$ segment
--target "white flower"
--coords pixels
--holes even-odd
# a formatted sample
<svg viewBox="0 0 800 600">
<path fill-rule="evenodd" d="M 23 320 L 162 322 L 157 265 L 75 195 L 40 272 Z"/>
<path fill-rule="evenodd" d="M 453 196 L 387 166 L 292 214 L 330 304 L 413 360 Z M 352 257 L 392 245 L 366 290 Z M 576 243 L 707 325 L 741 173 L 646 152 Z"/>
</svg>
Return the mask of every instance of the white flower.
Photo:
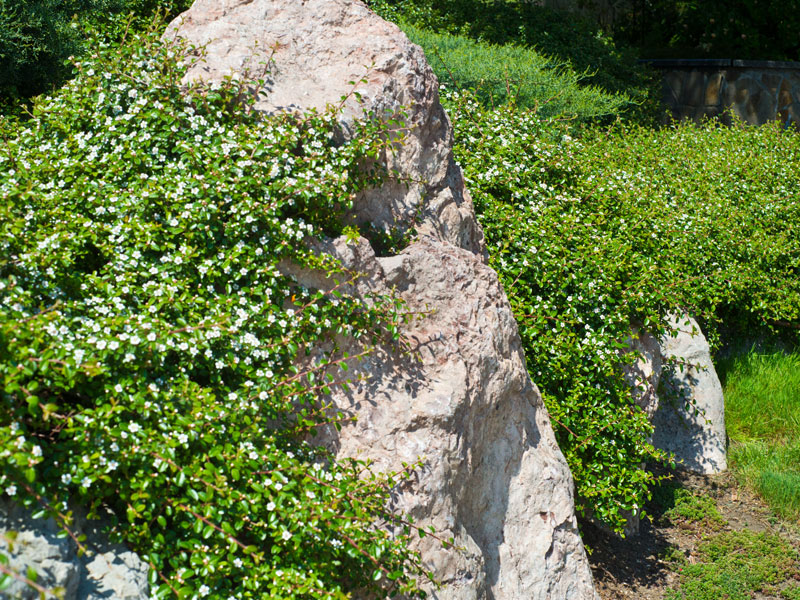
<svg viewBox="0 0 800 600">
<path fill-rule="evenodd" d="M 188 443 L 188 435 L 184 433 L 181 433 L 177 436 L 179 443 L 184 444 Z"/>
<path fill-rule="evenodd" d="M 129 424 L 128 428 L 131 433 L 136 433 L 141 430 L 141 428 L 139 424 L 134 422 Z"/>
<path fill-rule="evenodd" d="M 207 596 L 210 592 L 211 591 L 209 587 L 208 586 L 204 584 L 198 589 L 198 593 L 203 597 Z"/>
<path fill-rule="evenodd" d="M 123 387 L 118 383 L 114 388 L 114 390 L 118 393 L 122 393 L 123 391 Z"/>
<path fill-rule="evenodd" d="M 87 476 L 83 478 L 81 482 L 81 486 L 87 488 L 91 486 L 92 480 Z"/>
<path fill-rule="evenodd" d="M 276 507 L 275 503 L 271 501 L 266 505 L 267 510 L 270 511 L 274 510 Z"/>
<path fill-rule="evenodd" d="M 41 457 L 42 455 L 42 451 L 40 446 L 37 445 L 33 446 L 32 451 L 33 456 L 37 457 Z"/>
<path fill-rule="evenodd" d="M 138 345 L 141 341 L 141 339 L 137 336 L 135 335 L 130 338 L 130 342 L 135 345 Z"/>
<path fill-rule="evenodd" d="M 240 558 L 237 557 L 233 562 L 234 566 L 238 568 L 241 568 L 243 564 Z"/>
<path fill-rule="evenodd" d="M 284 541 L 288 541 L 292 536 L 292 535 L 288 530 L 284 530 L 284 531 L 282 534 L 282 538 Z"/>
<path fill-rule="evenodd" d="M 5 490 L 6 494 L 10 496 L 14 496 L 16 494 L 17 490 L 16 486 L 14 485 L 9 485 Z"/>
<path fill-rule="evenodd" d="M 71 482 L 72 478 L 70 474 L 63 474 L 61 477 L 61 481 L 65 484 L 69 484 Z"/>
</svg>

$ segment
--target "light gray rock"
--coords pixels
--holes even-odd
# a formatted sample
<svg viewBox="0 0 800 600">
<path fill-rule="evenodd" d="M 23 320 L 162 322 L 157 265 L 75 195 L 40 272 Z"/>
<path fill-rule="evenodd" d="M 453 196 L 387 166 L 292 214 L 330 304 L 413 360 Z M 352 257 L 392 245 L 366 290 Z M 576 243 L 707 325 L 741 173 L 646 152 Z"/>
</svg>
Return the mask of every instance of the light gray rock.
<svg viewBox="0 0 800 600">
<path fill-rule="evenodd" d="M 389 116 L 404 107 L 408 113 L 405 141 L 387 161 L 405 183 L 390 183 L 358 200 L 353 216 L 381 227 L 416 228 L 417 240 L 397 256 L 377 258 L 366 239 L 350 243 L 344 238 L 320 244 L 320 250 L 337 255 L 348 269 L 364 274 L 349 290 L 360 295 L 395 292 L 418 317 L 403 327 L 404 348 L 381 345 L 347 372 L 361 382 L 332 396 L 336 408 L 358 418 L 315 439 L 340 455 L 371 459 L 378 470 L 399 470 L 422 459 L 414 481 L 397 488 L 393 508 L 412 517 L 421 527 L 434 526 L 438 538 L 454 538 L 456 548 L 443 548 L 439 540 L 428 535 L 417 543 L 423 560 L 443 585 L 431 595 L 438 600 L 597 599 L 575 518 L 572 477 L 555 440 L 541 396 L 528 377 L 517 330 L 508 301 L 494 272 L 487 266 L 483 238 L 461 172 L 452 159 L 452 127 L 438 100 L 438 84 L 421 51 L 394 25 L 384 22 L 356 0 L 200 0 L 171 25 L 167 35 L 205 46 L 206 60 L 189 71 L 187 80 L 218 81 L 228 74 L 244 79 L 266 56 L 272 56 L 266 95 L 255 105 L 262 111 L 323 107 L 353 90 L 348 81 L 367 78 L 358 86 L 364 104 L 347 97 L 342 118 L 345 127 L 364 112 Z M 304 272 L 285 262 L 280 268 L 305 285 L 322 289 L 333 285 L 320 273 Z M 354 341 L 340 340 L 343 351 L 360 352 Z"/>
<path fill-rule="evenodd" d="M 659 405 L 657 390 L 662 371 L 661 348 L 658 340 L 648 332 L 635 327 L 630 338 L 625 343 L 628 348 L 627 353 L 635 353 L 634 363 L 624 365 L 623 372 L 626 382 L 630 386 L 634 401 L 647 415 L 651 421 L 657 410 Z"/>
<path fill-rule="evenodd" d="M 652 421 L 654 426 L 653 443 L 656 447 L 672 452 L 681 461 L 683 467 L 696 472 L 707 474 L 719 473 L 727 469 L 727 440 L 724 415 L 724 400 L 722 387 L 711 360 L 709 346 L 696 321 L 687 315 L 672 316 L 670 325 L 678 330 L 677 337 L 666 337 L 660 340 L 663 368 L 661 401 Z M 691 401 L 690 407 L 686 407 L 686 398 Z"/>
<path fill-rule="evenodd" d="M 48 590 L 63 588 L 65 600 L 147 600 L 149 588 L 147 578 L 149 567 L 134 553 L 121 544 L 111 544 L 102 532 L 103 521 L 89 521 L 78 517 L 71 529 L 78 535 L 85 533 L 88 538 L 83 543 L 89 552 L 80 557 L 77 545 L 69 538 L 57 537 L 59 529 L 53 519 L 33 519 L 30 512 L 8 502 L 0 502 L 0 551 L 10 557 L 9 566 L 16 571 L 24 574 L 30 566 L 36 571 L 38 584 Z M 1 598 L 32 600 L 39 598 L 38 592 L 22 582 L 16 581 L 0 595 Z M 12 543 L 13 551 L 9 551 L 9 541 L 6 536 L 10 532 L 15 532 L 16 536 Z"/>
</svg>

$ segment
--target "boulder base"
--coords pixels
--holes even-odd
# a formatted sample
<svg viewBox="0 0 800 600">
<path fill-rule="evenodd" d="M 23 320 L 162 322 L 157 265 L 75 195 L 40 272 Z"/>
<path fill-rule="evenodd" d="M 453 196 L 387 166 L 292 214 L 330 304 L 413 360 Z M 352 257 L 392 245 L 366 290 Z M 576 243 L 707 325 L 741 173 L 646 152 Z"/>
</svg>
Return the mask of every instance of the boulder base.
<svg viewBox="0 0 800 600">
<path fill-rule="evenodd" d="M 30 566 L 37 572 L 37 583 L 46 589 L 63 588 L 65 600 L 145 600 L 149 599 L 148 567 L 137 555 L 122 545 L 110 543 L 102 533 L 102 522 L 78 518 L 71 529 L 78 535 L 84 533 L 87 537 L 84 543 L 89 552 L 79 557 L 77 545 L 69 538 L 58 537 L 59 528 L 53 520 L 33 519 L 30 513 L 8 502 L 0 502 L 0 553 L 6 554 L 10 558 L 9 567 L 24 574 Z M 0 593 L 1 598 L 39 599 L 39 592 L 21 582 L 13 581 L 10 587 Z M 10 553 L 4 534 L 12 531 L 17 533 Z"/>
</svg>

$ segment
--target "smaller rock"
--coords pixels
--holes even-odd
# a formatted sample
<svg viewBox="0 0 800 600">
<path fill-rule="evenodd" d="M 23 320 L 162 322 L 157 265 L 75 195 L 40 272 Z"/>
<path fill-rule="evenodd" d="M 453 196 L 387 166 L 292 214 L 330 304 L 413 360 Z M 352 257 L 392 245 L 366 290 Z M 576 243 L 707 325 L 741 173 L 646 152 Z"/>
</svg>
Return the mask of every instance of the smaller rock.
<svg viewBox="0 0 800 600">
<path fill-rule="evenodd" d="M 33 519 L 31 513 L 10 502 L 0 501 L 0 552 L 10 557 L 9 566 L 16 571 L 24 574 L 29 567 L 36 571 L 38 584 L 48 590 L 62 588 L 64 600 L 148 600 L 148 567 L 138 556 L 121 544 L 112 544 L 102 532 L 102 521 L 89 521 L 83 518 L 76 518 L 73 530 L 76 534 L 84 533 L 87 537 L 84 544 L 88 551 L 84 556 L 78 556 L 78 548 L 71 539 L 58 537 L 59 528 L 52 519 Z M 0 596 L 25 600 L 39 599 L 39 593 L 22 582 L 15 581 Z M 16 538 L 13 543 L 13 551 L 9 553 L 9 544 L 5 534 L 16 531 Z"/>
<path fill-rule="evenodd" d="M 627 352 L 634 352 L 638 354 L 634 364 L 623 366 L 623 374 L 627 383 L 630 387 L 635 403 L 647 414 L 648 419 L 652 419 L 659 405 L 657 390 L 662 371 L 661 348 L 657 339 L 647 332 L 634 327 L 631 337 L 625 342 L 629 349 Z"/>
<path fill-rule="evenodd" d="M 709 346 L 696 321 L 687 315 L 670 317 L 670 327 L 679 329 L 676 337 L 666 337 L 660 340 L 662 360 L 661 391 L 659 406 L 652 420 L 654 426 L 653 443 L 655 447 L 672 452 L 684 467 L 692 471 L 707 474 L 719 473 L 727 469 L 727 450 L 723 390 L 711 359 Z M 691 401 L 690 408 L 685 404 L 687 399 Z"/>
</svg>

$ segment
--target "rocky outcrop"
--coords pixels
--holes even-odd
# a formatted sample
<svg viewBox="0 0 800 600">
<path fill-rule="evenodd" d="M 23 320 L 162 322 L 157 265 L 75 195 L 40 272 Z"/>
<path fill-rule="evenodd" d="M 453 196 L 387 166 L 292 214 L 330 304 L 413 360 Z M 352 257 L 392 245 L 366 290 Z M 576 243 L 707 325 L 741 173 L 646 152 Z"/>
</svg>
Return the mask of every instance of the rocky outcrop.
<svg viewBox="0 0 800 600">
<path fill-rule="evenodd" d="M 47 590 L 63 589 L 63 600 L 145 600 L 149 597 L 148 568 L 137 555 L 122 545 L 110 543 L 102 532 L 103 522 L 77 518 L 71 530 L 77 537 L 84 533 L 87 537 L 83 544 L 87 550 L 87 554 L 79 555 L 79 549 L 71 538 L 58 536 L 60 529 L 52 519 L 33 519 L 29 512 L 8 502 L 0 502 L 0 553 L 9 557 L 9 568 L 24 575 L 32 567 L 37 575 L 36 583 Z M 4 598 L 39 599 L 39 591 L 15 579 L 0 595 Z M 8 532 L 14 532 L 13 542 L 9 548 Z"/>
<path fill-rule="evenodd" d="M 666 337 L 660 340 L 661 353 L 664 366 L 661 378 L 662 399 L 652 421 L 654 426 L 653 443 L 656 447 L 674 453 L 684 468 L 709 475 L 727 470 L 727 439 L 725 426 L 723 390 L 711 359 L 709 346 L 696 321 L 687 315 L 672 316 L 670 324 L 677 332 L 676 337 Z"/>
<path fill-rule="evenodd" d="M 262 111 L 319 108 L 353 91 L 349 81 L 367 80 L 356 87 L 364 102 L 360 104 L 351 96 L 344 101 L 343 125 L 366 112 L 386 118 L 406 107 L 408 131 L 403 147 L 387 158 L 404 183 L 390 183 L 359 200 L 353 217 L 379 227 L 416 228 L 418 239 L 396 256 L 378 257 L 365 239 L 349 243 L 344 237 L 325 244 L 325 250 L 338 256 L 346 267 L 363 274 L 353 291 L 364 294 L 394 291 L 418 316 L 401 331 L 408 348 L 380 347 L 355 367 L 365 379 L 359 386 L 334 394 L 336 407 L 357 417 L 357 422 L 327 432 L 322 439 L 340 455 L 372 459 L 378 469 L 397 470 L 421 458 L 415 481 L 396 490 L 395 508 L 414 517 L 418 525 L 435 527 L 438 537 L 453 538 L 456 548 L 445 548 L 431 535 L 418 542 L 423 559 L 443 586 L 432 596 L 441 600 L 595 599 L 592 579 L 575 520 L 572 478 L 556 443 L 542 398 L 528 377 L 514 318 L 496 275 L 487 265 L 483 240 L 460 170 L 452 159 L 452 128 L 438 100 L 438 85 L 422 53 L 398 28 L 379 19 L 357 0 L 199 0 L 167 32 L 206 47 L 206 59 L 187 73 L 187 80 L 217 81 L 228 75 L 245 78 L 264 57 L 271 57 L 267 94 L 256 103 Z M 302 284 L 319 287 L 330 285 L 320 274 L 300 271 L 284 265 Z"/>
</svg>

